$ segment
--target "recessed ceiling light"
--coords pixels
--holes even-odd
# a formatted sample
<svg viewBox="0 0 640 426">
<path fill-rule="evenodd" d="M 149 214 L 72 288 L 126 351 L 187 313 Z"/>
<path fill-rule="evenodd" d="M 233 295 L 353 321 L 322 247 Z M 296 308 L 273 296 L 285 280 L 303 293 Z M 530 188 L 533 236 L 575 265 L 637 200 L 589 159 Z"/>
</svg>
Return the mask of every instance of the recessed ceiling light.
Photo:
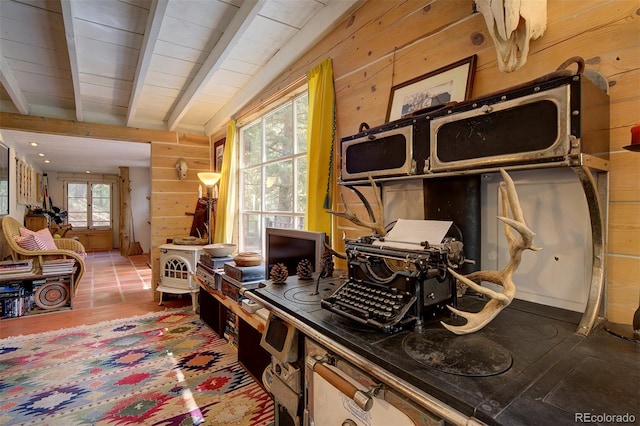
<svg viewBox="0 0 640 426">
<path fill-rule="evenodd" d="M 44 162 L 48 164 L 49 162 L 50 164 L 50 160 L 46 159 L 48 160 L 44 160 Z"/>
<path fill-rule="evenodd" d="M 86 170 L 86 171 L 84 172 L 88 174 L 92 172 L 88 170 Z"/>
<path fill-rule="evenodd" d="M 31 142 L 30 145 L 34 147 L 38 146 L 39 144 L 36 142 Z"/>
<path fill-rule="evenodd" d="M 43 157 L 46 155 L 43 153 L 38 153 L 38 156 Z"/>
</svg>

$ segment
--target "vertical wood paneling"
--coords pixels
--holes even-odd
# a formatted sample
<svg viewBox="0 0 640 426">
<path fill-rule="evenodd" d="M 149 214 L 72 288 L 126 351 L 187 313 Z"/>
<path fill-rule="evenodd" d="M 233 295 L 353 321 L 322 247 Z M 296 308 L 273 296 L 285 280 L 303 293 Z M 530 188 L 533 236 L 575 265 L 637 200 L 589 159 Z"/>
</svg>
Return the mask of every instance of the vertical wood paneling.
<svg viewBox="0 0 640 426">
<path fill-rule="evenodd" d="M 640 122 L 640 44 L 640 5 L 637 0 L 583 1 L 548 0 L 548 24 L 545 36 L 531 43 L 531 50 L 526 66 L 507 75 L 498 70 L 494 45 L 487 32 L 483 17 L 479 14 L 471 14 L 472 0 L 435 0 L 431 2 L 408 1 L 404 2 L 369 1 L 306 53 L 252 102 L 245 110 L 254 108 L 302 75 L 319 61 L 327 57 L 333 58 L 337 108 L 337 139 L 356 133 L 361 122 L 374 126 L 384 123 L 390 89 L 394 85 L 474 54 L 479 56 L 473 95 L 477 97 L 537 78 L 556 69 L 565 60 L 574 55 L 582 56 L 587 61 L 587 67 L 601 72 L 609 81 L 611 108 L 611 134 L 610 207 L 611 215 L 607 281 L 607 303 L 608 319 L 615 322 L 630 324 L 633 312 L 638 307 L 640 253 L 634 248 L 640 244 L 637 219 L 640 215 L 640 154 L 621 150 L 630 140 L 629 127 Z M 343 251 L 342 234 L 352 237 L 368 232 L 338 217 L 334 225 L 335 248 Z M 359 200 L 346 194 L 346 201 L 354 211 L 363 211 Z M 339 153 L 337 149 L 334 164 L 339 165 Z M 336 209 L 342 211 L 341 201 L 338 197 Z M 347 191 L 339 187 L 338 194 Z"/>
<path fill-rule="evenodd" d="M 198 189 L 200 182 L 197 177 L 197 173 L 210 170 L 211 149 L 208 136 L 201 136 L 178 134 L 174 142 L 152 142 L 151 147 L 151 245 L 152 281 L 154 289 L 158 284 L 160 271 L 159 258 L 159 246 L 176 237 L 189 235 L 193 218 L 187 213 L 194 213 L 198 197 Z M 187 162 L 188 170 L 187 177 L 183 180 L 179 180 L 175 164 L 180 157 Z M 158 300 L 158 295 L 154 293 L 154 300 Z"/>
</svg>

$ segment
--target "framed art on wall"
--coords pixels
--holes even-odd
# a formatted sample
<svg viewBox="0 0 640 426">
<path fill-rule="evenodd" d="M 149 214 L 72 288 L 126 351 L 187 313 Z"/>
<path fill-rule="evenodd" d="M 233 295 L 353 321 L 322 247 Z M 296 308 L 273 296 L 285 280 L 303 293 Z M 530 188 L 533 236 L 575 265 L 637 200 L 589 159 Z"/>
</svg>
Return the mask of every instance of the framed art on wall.
<svg viewBox="0 0 640 426">
<path fill-rule="evenodd" d="M 227 138 L 215 142 L 214 147 L 214 171 L 220 173 L 222 169 L 223 158 L 224 152 L 224 145 Z"/>
<path fill-rule="evenodd" d="M 395 86 L 391 90 L 386 120 L 387 122 L 413 115 L 418 115 L 421 111 L 452 102 L 461 102 L 470 98 L 471 94 L 477 57 L 474 55 L 454 63 Z"/>
</svg>

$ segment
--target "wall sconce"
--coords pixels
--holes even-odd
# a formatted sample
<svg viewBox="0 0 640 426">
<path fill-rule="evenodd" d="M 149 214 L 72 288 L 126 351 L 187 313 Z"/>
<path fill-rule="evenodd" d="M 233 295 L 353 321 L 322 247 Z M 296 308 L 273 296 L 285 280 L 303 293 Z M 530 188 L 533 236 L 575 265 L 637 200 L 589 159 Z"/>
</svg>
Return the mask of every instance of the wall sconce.
<svg viewBox="0 0 640 426">
<path fill-rule="evenodd" d="M 208 244 L 212 244 L 212 235 L 214 228 L 215 220 L 213 214 L 213 207 L 217 202 L 217 198 L 213 199 L 213 189 L 221 177 L 221 173 L 207 172 L 201 172 L 196 174 L 200 180 L 205 186 L 207 189 L 207 202 L 208 224 Z"/>
</svg>

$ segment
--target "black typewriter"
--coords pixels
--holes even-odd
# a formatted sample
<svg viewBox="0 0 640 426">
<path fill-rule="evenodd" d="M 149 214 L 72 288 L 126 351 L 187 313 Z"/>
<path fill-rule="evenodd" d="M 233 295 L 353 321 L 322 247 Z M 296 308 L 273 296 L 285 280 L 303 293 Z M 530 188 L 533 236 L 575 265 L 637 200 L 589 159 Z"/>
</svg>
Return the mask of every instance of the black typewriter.
<svg viewBox="0 0 640 426">
<path fill-rule="evenodd" d="M 433 246 L 424 243 L 416 249 L 399 248 L 379 245 L 379 240 L 369 237 L 363 237 L 356 240 L 346 240 L 346 252 L 348 264 L 348 279 L 329 296 L 321 300 L 321 306 L 339 315 L 381 330 L 388 333 L 396 332 L 413 325 L 414 330 L 421 332 L 425 319 L 449 314 L 446 305 L 457 307 L 456 280 L 448 270 L 457 270 L 464 261 L 463 244 L 452 239 L 445 239 L 443 243 Z"/>
</svg>

